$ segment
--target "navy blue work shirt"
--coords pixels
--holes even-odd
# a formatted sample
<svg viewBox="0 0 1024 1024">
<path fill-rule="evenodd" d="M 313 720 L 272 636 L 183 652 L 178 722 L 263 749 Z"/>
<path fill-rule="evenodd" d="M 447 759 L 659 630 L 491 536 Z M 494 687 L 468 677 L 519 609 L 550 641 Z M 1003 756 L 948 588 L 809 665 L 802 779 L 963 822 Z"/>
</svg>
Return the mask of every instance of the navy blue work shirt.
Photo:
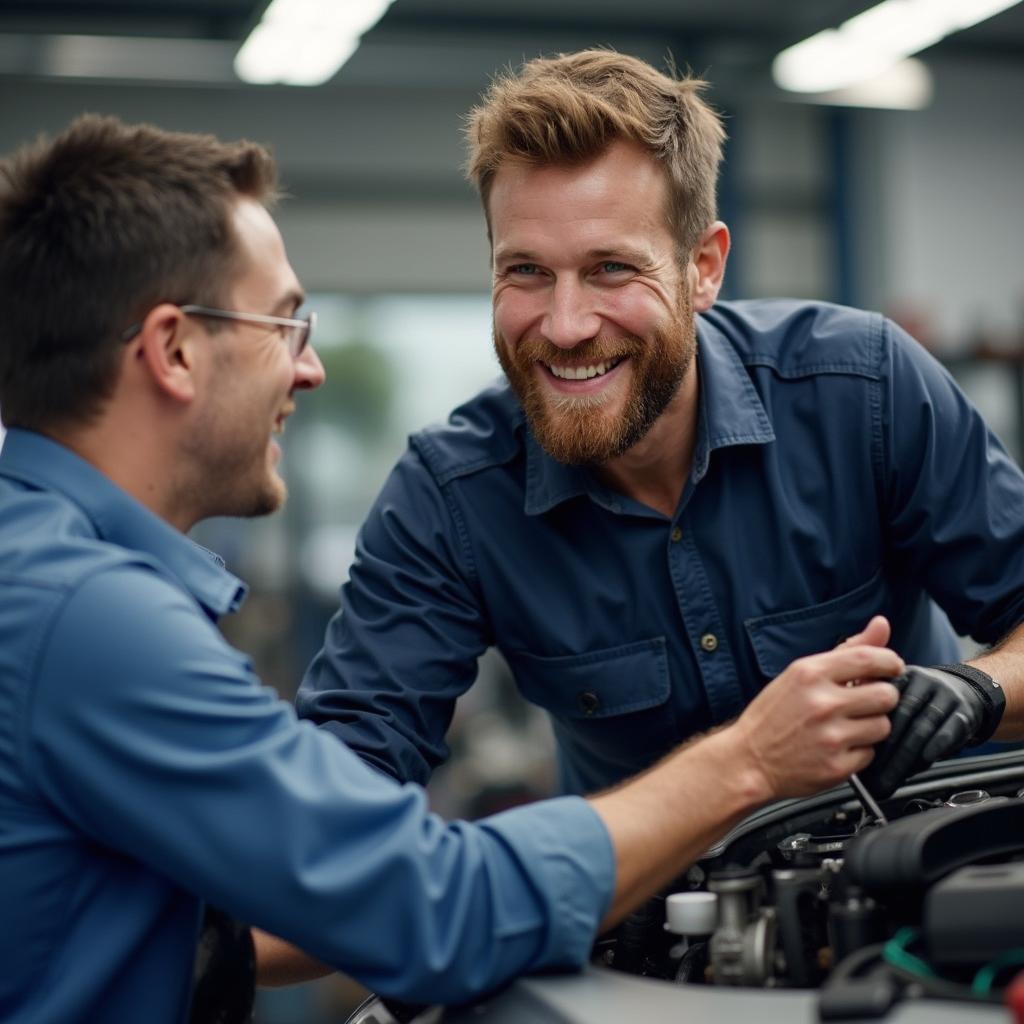
<svg viewBox="0 0 1024 1024">
<path fill-rule="evenodd" d="M 578 798 L 531 805 L 472 824 L 446 824 L 428 812 L 421 788 L 388 780 L 260 685 L 244 656 L 226 645 L 213 620 L 238 606 L 243 588 L 209 554 L 159 519 L 72 452 L 36 434 L 12 429 L 0 455 L 0 1019 L 9 1024 L 56 1022 L 179 1024 L 187 1019 L 202 900 L 281 936 L 385 995 L 425 1002 L 463 1000 L 526 969 L 583 963 L 611 896 L 615 869 L 608 835 L 595 811 Z"/>
<path fill-rule="evenodd" d="M 558 464 L 539 448 L 507 383 L 490 388 L 454 412 L 447 424 L 414 434 L 361 530 L 341 605 L 298 696 L 299 713 L 325 725 L 373 765 L 399 778 L 423 781 L 448 752 L 443 739 L 457 698 L 475 679 L 477 658 L 490 645 L 501 649 L 525 698 L 551 712 L 566 791 L 591 792 L 642 769 L 688 736 L 735 717 L 769 680 L 800 656 L 830 648 L 881 612 L 893 623 L 893 647 L 911 664 L 957 661 L 954 630 L 986 643 L 998 640 L 1024 618 L 1024 476 L 944 369 L 916 342 L 882 316 L 827 304 L 779 300 L 721 303 L 698 318 L 699 430 L 690 478 L 671 519 L 606 487 L 589 469 Z"/>
</svg>

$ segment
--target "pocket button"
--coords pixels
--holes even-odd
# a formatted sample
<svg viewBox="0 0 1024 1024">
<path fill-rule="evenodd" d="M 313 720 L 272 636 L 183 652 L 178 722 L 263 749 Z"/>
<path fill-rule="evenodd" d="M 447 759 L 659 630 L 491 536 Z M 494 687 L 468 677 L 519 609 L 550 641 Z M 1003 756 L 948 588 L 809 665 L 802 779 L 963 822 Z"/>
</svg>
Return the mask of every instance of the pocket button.
<svg viewBox="0 0 1024 1024">
<path fill-rule="evenodd" d="M 592 691 L 587 690 L 579 692 L 577 699 L 578 705 L 581 711 L 587 716 L 591 716 L 597 712 L 600 708 L 600 700 L 597 694 Z"/>
</svg>

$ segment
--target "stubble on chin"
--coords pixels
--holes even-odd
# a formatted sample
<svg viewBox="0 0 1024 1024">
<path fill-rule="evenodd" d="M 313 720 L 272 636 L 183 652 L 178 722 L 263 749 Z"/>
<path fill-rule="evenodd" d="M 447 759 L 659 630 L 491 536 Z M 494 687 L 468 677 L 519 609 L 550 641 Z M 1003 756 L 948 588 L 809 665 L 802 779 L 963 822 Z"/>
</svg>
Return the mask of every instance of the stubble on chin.
<svg viewBox="0 0 1024 1024">
<path fill-rule="evenodd" d="M 218 516 L 241 518 L 256 518 L 278 511 L 287 499 L 287 486 L 271 462 L 268 447 L 261 450 L 254 440 L 235 438 L 233 443 L 217 445 L 210 442 L 211 437 L 224 438 L 216 431 L 223 424 L 210 424 L 210 432 L 197 434 L 205 441 L 193 440 L 188 444 L 179 465 L 188 467 L 187 473 L 180 474 L 176 490 L 197 512 L 197 520 Z"/>
</svg>

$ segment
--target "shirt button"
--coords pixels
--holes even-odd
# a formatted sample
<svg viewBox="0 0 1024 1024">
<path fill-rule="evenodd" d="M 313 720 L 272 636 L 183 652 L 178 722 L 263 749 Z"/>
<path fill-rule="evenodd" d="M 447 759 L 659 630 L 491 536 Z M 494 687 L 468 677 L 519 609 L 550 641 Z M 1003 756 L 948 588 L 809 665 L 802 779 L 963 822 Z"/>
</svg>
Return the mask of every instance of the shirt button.
<svg viewBox="0 0 1024 1024">
<path fill-rule="evenodd" d="M 600 698 L 592 691 L 581 691 L 577 696 L 578 705 L 581 711 L 588 717 L 596 713 L 600 707 Z"/>
<path fill-rule="evenodd" d="M 682 537 L 682 532 L 681 528 L 677 526 L 671 531 L 670 538 L 672 542 L 679 542 Z"/>
<path fill-rule="evenodd" d="M 718 639 L 714 634 L 709 632 L 702 635 L 700 639 L 700 645 L 705 652 L 714 652 L 718 646 Z"/>
</svg>

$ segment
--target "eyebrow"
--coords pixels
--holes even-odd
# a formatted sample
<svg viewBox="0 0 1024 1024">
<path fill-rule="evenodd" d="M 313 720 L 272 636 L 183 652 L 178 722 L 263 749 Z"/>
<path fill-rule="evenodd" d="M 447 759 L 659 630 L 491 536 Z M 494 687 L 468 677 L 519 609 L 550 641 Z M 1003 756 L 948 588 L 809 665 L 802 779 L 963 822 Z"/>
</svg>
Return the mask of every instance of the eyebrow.
<svg viewBox="0 0 1024 1024">
<path fill-rule="evenodd" d="M 650 251 L 626 245 L 610 248 L 605 248 L 590 250 L 586 253 L 586 257 L 593 260 L 610 259 L 620 260 L 644 266 L 654 262 L 653 256 Z"/>
<path fill-rule="evenodd" d="M 605 247 L 588 250 L 583 257 L 588 260 L 615 259 L 637 264 L 643 266 L 649 265 L 654 262 L 653 256 L 649 251 L 627 245 L 615 247 Z M 525 250 L 498 250 L 494 253 L 494 264 L 510 262 L 543 262 L 535 253 Z"/>
<path fill-rule="evenodd" d="M 494 252 L 493 259 L 495 263 L 511 261 L 516 262 L 540 262 L 535 254 L 525 250 L 503 250 L 499 249 Z"/>
</svg>

